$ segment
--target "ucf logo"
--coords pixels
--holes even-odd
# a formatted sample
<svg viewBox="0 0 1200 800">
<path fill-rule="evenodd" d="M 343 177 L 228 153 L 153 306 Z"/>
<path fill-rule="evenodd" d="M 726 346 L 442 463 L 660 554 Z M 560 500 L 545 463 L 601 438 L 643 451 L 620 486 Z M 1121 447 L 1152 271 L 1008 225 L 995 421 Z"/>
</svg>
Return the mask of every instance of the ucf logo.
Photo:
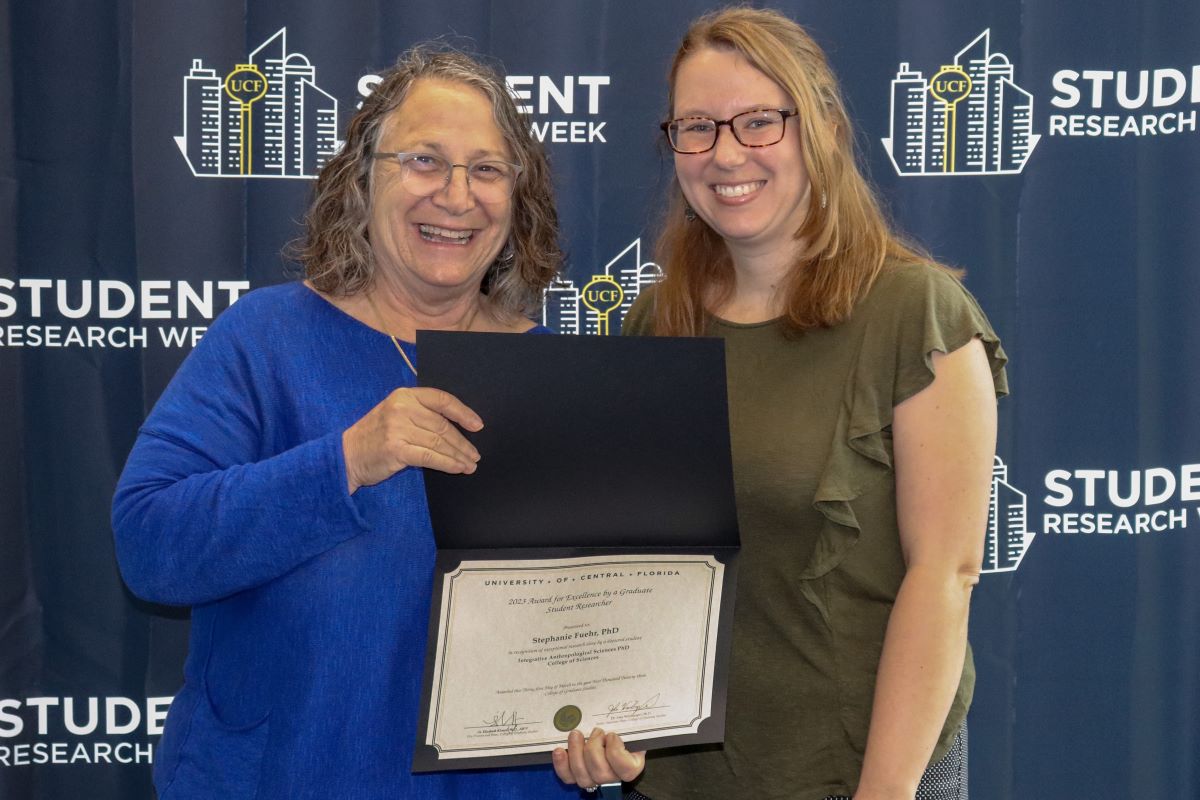
<svg viewBox="0 0 1200 800">
<path fill-rule="evenodd" d="M 599 275 L 594 277 L 582 290 L 580 300 L 598 315 L 598 335 L 609 335 L 609 314 L 614 310 L 620 307 L 624 299 L 624 292 L 620 285 L 611 277 L 607 275 Z"/>
<path fill-rule="evenodd" d="M 240 129 L 242 133 L 239 152 L 239 174 L 244 175 L 252 173 L 253 120 L 250 113 L 252 104 L 262 99 L 267 91 L 267 80 L 254 64 L 239 64 L 226 78 L 223 89 L 229 97 L 238 103 L 240 112 Z"/>
<path fill-rule="evenodd" d="M 959 66 L 944 66 L 930 81 L 929 92 L 945 105 L 945 126 L 941 142 L 943 153 L 942 163 L 944 172 L 955 172 L 955 143 L 957 124 L 957 104 L 970 94 L 972 83 L 970 77 Z"/>
</svg>

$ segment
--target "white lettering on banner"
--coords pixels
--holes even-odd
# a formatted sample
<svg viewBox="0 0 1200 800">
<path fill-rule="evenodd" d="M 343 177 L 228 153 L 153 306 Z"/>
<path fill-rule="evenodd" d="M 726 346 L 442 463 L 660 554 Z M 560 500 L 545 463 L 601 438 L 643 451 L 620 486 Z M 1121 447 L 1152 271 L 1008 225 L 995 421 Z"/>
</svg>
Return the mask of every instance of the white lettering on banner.
<svg viewBox="0 0 1200 800">
<path fill-rule="evenodd" d="M 572 115 L 584 114 L 595 116 L 601 114 L 601 89 L 611 84 L 611 76 L 603 75 L 507 75 L 505 80 L 521 114 L 532 115 Z M 533 122 L 530 127 L 531 134 L 540 142 L 563 143 L 607 143 L 603 130 L 607 121 L 550 119 Z M 378 74 L 367 74 L 358 79 L 357 90 L 363 98 L 368 97 L 383 80 Z"/>
<path fill-rule="evenodd" d="M 23 719 L 12 712 L 20 709 L 22 704 L 19 700 L 11 699 L 2 699 L 0 703 L 0 738 L 8 738 L 18 735 L 23 728 Z"/>
<path fill-rule="evenodd" d="M 358 82 L 357 89 L 360 96 L 364 99 L 370 96 L 378 85 L 382 82 L 381 76 L 374 74 L 368 74 L 361 77 Z M 355 108 L 361 108 L 362 103 L 361 99 Z"/>
<path fill-rule="evenodd" d="M 105 319 L 118 319 L 128 315 L 134 306 L 135 298 L 133 291 L 128 285 L 122 282 L 107 280 L 101 280 L 100 285 L 100 318 Z M 114 291 L 122 295 L 123 303 L 119 308 L 114 308 L 111 303 Z"/>
<path fill-rule="evenodd" d="M 162 328 L 158 329 L 163 344 L 169 347 L 182 347 L 185 343 L 189 343 L 191 347 L 195 347 L 206 331 L 207 327 L 194 327 L 190 328 Z"/>
<path fill-rule="evenodd" d="M 95 731 L 99 722 L 99 702 L 97 697 L 88 697 L 88 722 L 81 726 L 76 720 L 74 712 L 75 698 L 69 697 L 64 700 L 64 721 L 66 729 L 72 734 L 81 735 L 86 735 Z"/>
<path fill-rule="evenodd" d="M 58 348 L 69 347 L 122 349 L 135 347 L 146 348 L 149 342 L 147 328 L 89 326 L 85 327 L 73 326 L 66 327 L 54 325 L 45 326 L 35 325 L 25 326 L 0 326 L 0 348 L 32 347 L 37 348 Z M 179 336 L 184 339 L 189 328 L 181 328 Z M 204 332 L 207 328 L 196 328 L 189 330 Z M 193 333 L 193 340 L 200 338 Z"/>
<path fill-rule="evenodd" d="M 33 697 L 26 700 L 26 706 L 37 709 L 38 713 L 37 717 L 38 721 L 37 733 L 44 736 L 48 731 L 48 708 L 59 705 L 59 699 L 52 697 Z"/>
<path fill-rule="evenodd" d="M 141 315 L 143 319 L 159 319 L 170 318 L 170 312 L 165 309 L 157 309 L 156 306 L 164 305 L 169 302 L 169 298 L 160 293 L 170 289 L 170 281 L 155 280 L 153 281 L 143 281 L 140 286 L 141 292 Z"/>
<path fill-rule="evenodd" d="M 69 742 L 39 742 L 34 744 L 0 745 L 0 767 L 15 767 L 35 765 L 112 764 L 153 764 L 153 744 L 121 742 L 114 744 L 106 742 L 75 743 L 73 747 Z"/>
<path fill-rule="evenodd" d="M 1096 109 L 1104 107 L 1107 93 L 1106 86 L 1112 86 L 1111 94 L 1121 107 L 1128 109 L 1138 109 L 1143 107 L 1148 98 L 1154 107 L 1164 107 L 1181 101 L 1188 92 L 1188 77 L 1183 71 L 1173 68 L 1137 71 L 1137 93 L 1131 98 L 1129 71 L 1097 70 L 1092 69 L 1079 71 L 1068 69 L 1057 71 L 1052 79 L 1052 84 L 1058 96 L 1051 98 L 1051 103 L 1058 108 L 1075 108 L 1081 101 L 1084 93 L 1075 84 L 1080 80 L 1092 84 L 1088 95 L 1090 107 Z M 1200 103 L 1200 65 L 1191 67 L 1190 103 Z"/>
<path fill-rule="evenodd" d="M 139 706 L 128 698 L 114 697 L 108 697 L 105 703 L 107 723 L 106 733 L 111 734 L 122 735 L 130 733 L 137 729 L 141 721 L 141 714 Z M 118 709 L 124 709 L 128 716 L 127 722 L 122 723 L 116 721 L 122 716 Z"/>
<path fill-rule="evenodd" d="M 1196 130 L 1197 110 L 1170 112 L 1159 115 L 1126 116 L 1112 115 L 1051 115 L 1049 119 L 1049 134 L 1055 135 L 1121 138 L 1127 136 L 1139 136 L 1168 135 Z"/>
<path fill-rule="evenodd" d="M 594 116 L 600 114 L 600 90 L 612 84 L 612 76 L 507 76 L 503 79 L 517 104 L 517 111 L 522 114 L 587 115 Z M 565 144 L 582 144 L 607 143 L 603 133 L 608 121 L 582 120 L 539 120 L 529 126 L 529 132 L 542 143 Z M 359 79 L 359 96 L 369 97 L 383 79 L 375 74 L 367 74 Z M 0 296 L 0 303 L 4 302 L 4 297 Z M 363 108 L 360 100 L 358 107 Z"/>
<path fill-rule="evenodd" d="M 1200 502 L 1200 464 L 1184 464 L 1177 468 L 1157 467 L 1124 471 L 1088 468 L 1071 470 L 1053 469 L 1046 474 L 1044 504 L 1054 508 L 1064 508 L 1074 505 L 1090 509 L 1112 508 L 1116 511 L 1054 512 L 1043 514 L 1043 532 L 1062 534 L 1140 534 L 1187 529 L 1188 511 L 1179 504 Z M 1175 506 L 1168 508 L 1155 508 L 1165 505 Z M 1145 510 L 1124 511 L 1137 508 Z"/>
<path fill-rule="evenodd" d="M 1049 101 L 1057 108 L 1072 109 L 1082 105 L 1096 111 L 1104 109 L 1135 111 L 1151 108 L 1164 109 L 1184 103 L 1200 105 L 1200 64 L 1187 71 L 1171 67 L 1138 70 L 1074 69 L 1058 70 L 1051 79 L 1056 95 Z M 1178 109 L 1146 114 L 1109 113 L 1050 115 L 1048 132 L 1053 136 L 1113 137 L 1170 135 L 1196 131 L 1196 109 Z"/>
<path fill-rule="evenodd" d="M 146 731 L 148 735 L 161 735 L 170 705 L 174 697 L 151 697 L 146 699 Z"/>
<path fill-rule="evenodd" d="M 580 121 L 570 122 L 560 121 L 540 123 L 535 121 L 531 125 L 531 134 L 539 141 L 544 143 L 548 140 L 554 143 L 581 143 L 597 141 L 606 142 L 602 130 L 606 123 L 584 122 Z"/>
<path fill-rule="evenodd" d="M 1174 509 L 1169 511 L 1141 512 L 1134 514 L 1092 513 L 1049 513 L 1043 515 L 1043 529 L 1044 533 L 1083 534 L 1139 534 L 1187 528 L 1187 516 L 1186 509 Z"/>
<path fill-rule="evenodd" d="M 142 735 L 151 736 L 160 734 L 172 697 L 152 697 L 141 700 L 116 696 L 102 698 L 89 696 L 85 701 L 72 697 L 30 697 L 23 700 L 12 698 L 0 699 L 0 739 L 14 738 L 24 733 L 40 736 L 58 736 L 63 734 L 86 735 L 98 732 L 111 736 L 121 736 L 137 732 Z M 80 717 L 85 707 L 86 719 L 81 722 Z"/>
<path fill-rule="evenodd" d="M 582 75 L 578 76 L 562 76 L 561 85 L 551 76 L 508 75 L 505 79 L 514 98 L 518 103 L 518 112 L 525 114 L 535 114 L 534 106 L 520 103 L 532 99 L 532 90 L 520 87 L 531 86 L 536 82 L 538 95 L 536 114 L 552 114 L 551 99 L 557 107 L 557 111 L 567 114 L 574 114 L 575 84 L 586 90 L 588 115 L 600 114 L 600 87 L 610 85 L 611 80 L 609 76 Z"/>
<path fill-rule="evenodd" d="M 195 346 L 207 331 L 207 326 L 156 327 L 157 337 L 152 337 L 148 327 L 113 324 L 85 324 L 73 325 L 43 324 L 39 321 L 58 315 L 68 320 L 79 320 L 91 316 L 93 321 L 123 320 L 137 316 L 146 321 L 202 319 L 211 320 L 250 288 L 249 281 L 213 280 L 199 282 L 150 280 L 134 284 L 113 280 L 26 278 L 15 280 L 0 277 L 0 321 L 13 318 L 35 320 L 30 324 L 0 324 L 0 348 L 148 348 L 152 343 L 171 348 Z"/>
<path fill-rule="evenodd" d="M 135 310 L 141 319 L 188 319 L 193 312 L 206 319 L 213 319 L 216 312 L 215 299 L 225 300 L 222 307 L 232 305 L 250 286 L 248 281 L 221 280 L 200 282 L 197 287 L 186 281 L 149 280 L 133 285 L 120 281 L 104 279 L 94 282 L 88 279 L 73 281 L 63 279 L 23 278 L 16 281 L 0 277 L 0 319 L 9 318 L 21 313 L 32 319 L 39 319 L 53 311 L 68 319 L 80 319 L 90 314 L 95 306 L 99 319 L 122 319 L 132 315 Z M 55 290 L 47 297 L 46 292 L 51 289 Z"/>
<path fill-rule="evenodd" d="M 1052 470 L 1046 475 L 1045 486 L 1050 493 L 1043 500 L 1048 506 L 1065 507 L 1075 502 L 1075 490 L 1070 483 L 1072 479 L 1082 483 L 1084 506 L 1096 507 L 1098 482 L 1103 481 L 1109 502 L 1119 507 L 1131 507 L 1140 501 L 1145 505 L 1160 505 L 1173 499 L 1178 489 L 1180 501 L 1191 502 L 1200 500 L 1200 464 L 1185 464 L 1176 469 L 1160 467 L 1130 471 L 1124 481 L 1120 472 L 1115 470 L 1079 469 L 1072 471 L 1061 469 Z M 1122 481 L 1126 488 L 1121 490 Z"/>
</svg>

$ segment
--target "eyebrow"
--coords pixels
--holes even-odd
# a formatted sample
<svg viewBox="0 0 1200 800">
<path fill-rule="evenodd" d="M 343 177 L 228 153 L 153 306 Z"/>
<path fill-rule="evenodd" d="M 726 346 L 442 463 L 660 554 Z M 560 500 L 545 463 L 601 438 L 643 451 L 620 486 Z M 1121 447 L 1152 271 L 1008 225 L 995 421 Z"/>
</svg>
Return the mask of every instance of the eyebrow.
<svg viewBox="0 0 1200 800">
<path fill-rule="evenodd" d="M 445 149 L 440 143 L 431 141 L 420 141 L 401 149 L 402 152 L 428 152 L 445 157 Z M 484 149 L 477 149 L 469 155 L 468 162 L 474 162 L 484 160 L 496 160 L 507 161 L 512 158 L 505 153 Z"/>
<path fill-rule="evenodd" d="M 786 104 L 781 105 L 768 103 L 760 103 L 758 104 L 752 104 L 744 107 L 730 116 L 735 116 L 738 114 L 745 113 L 757 110 L 771 110 L 790 107 Z M 693 109 L 688 109 L 682 112 L 676 112 L 675 119 L 679 119 L 695 117 L 711 119 L 717 119 L 718 115 L 705 111 Z"/>
</svg>

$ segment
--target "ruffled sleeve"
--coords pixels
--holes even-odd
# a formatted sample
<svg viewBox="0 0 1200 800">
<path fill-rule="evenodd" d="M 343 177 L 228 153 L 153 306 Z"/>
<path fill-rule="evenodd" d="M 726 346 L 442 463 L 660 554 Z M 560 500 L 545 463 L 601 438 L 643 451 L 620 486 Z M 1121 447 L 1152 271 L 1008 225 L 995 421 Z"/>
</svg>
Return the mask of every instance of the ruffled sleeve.
<svg viewBox="0 0 1200 800">
<path fill-rule="evenodd" d="M 983 341 L 997 397 L 1009 394 L 1005 366 L 1008 360 L 999 339 L 975 298 L 951 272 L 918 263 L 887 268 L 862 304 L 851 324 L 860 329 L 859 350 L 849 389 L 850 422 L 848 444 L 857 453 L 891 468 L 890 432 L 895 407 L 930 385 L 934 381 L 933 352 L 951 353 L 977 337 Z"/>
<path fill-rule="evenodd" d="M 895 361 L 896 365 L 891 405 L 895 406 L 927 387 L 933 381 L 932 352 L 946 353 L 953 352 L 974 338 L 981 338 L 986 351 L 997 397 L 1009 394 L 1005 366 L 1007 358 L 994 331 L 976 300 L 956 277 L 942 270 L 922 265 L 894 268 L 894 272 L 882 281 L 883 301 L 893 310 L 887 321 L 896 334 Z"/>
<path fill-rule="evenodd" d="M 820 476 L 813 504 L 829 522 L 819 537 L 813 556 L 801 577 L 806 580 L 821 577 L 839 564 L 864 530 L 860 515 L 876 513 L 878 508 L 863 509 L 855 500 L 880 488 L 881 482 L 893 483 L 891 427 L 894 407 L 931 384 L 935 376 L 932 364 L 933 352 L 951 353 L 975 338 L 982 339 L 998 397 L 1008 393 L 1005 366 L 1007 359 L 996 334 L 976 300 L 953 274 L 930 265 L 912 264 L 887 267 L 849 321 L 843 323 L 850 350 L 842 403 L 835 423 L 834 443 Z"/>
</svg>

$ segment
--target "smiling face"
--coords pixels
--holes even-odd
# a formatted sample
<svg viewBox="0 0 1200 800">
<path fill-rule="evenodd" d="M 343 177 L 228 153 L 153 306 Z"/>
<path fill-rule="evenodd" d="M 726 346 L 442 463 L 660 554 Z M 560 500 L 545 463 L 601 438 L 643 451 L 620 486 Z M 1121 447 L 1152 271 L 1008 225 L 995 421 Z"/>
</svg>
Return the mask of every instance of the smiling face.
<svg viewBox="0 0 1200 800">
<path fill-rule="evenodd" d="M 369 239 L 380 277 L 428 301 L 454 297 L 465 291 L 476 291 L 507 238 L 511 227 L 512 199 L 481 204 L 468 187 L 466 170 L 455 168 L 446 187 L 427 197 L 417 197 L 401 182 L 402 166 L 393 159 L 377 159 L 373 166 Z M 481 90 L 463 84 L 423 78 L 412 86 L 405 100 L 384 121 L 376 152 L 421 152 L 437 155 L 454 164 L 469 164 L 484 160 L 514 161 L 511 152 L 494 118 L 491 102 Z"/>
<path fill-rule="evenodd" d="M 805 219 L 809 181 L 801 150 L 797 118 L 787 120 L 785 137 L 777 144 L 757 148 L 745 147 L 734 138 L 728 126 L 720 126 L 715 148 L 700 154 L 674 154 L 676 172 L 683 194 L 697 214 L 724 238 L 735 260 L 741 255 L 767 255 L 794 251 L 797 247 L 794 235 Z M 795 103 L 785 90 L 734 50 L 703 48 L 684 59 L 679 65 L 674 86 L 673 118 L 698 116 L 721 120 L 746 111 L 763 108 L 795 108 Z"/>
</svg>

